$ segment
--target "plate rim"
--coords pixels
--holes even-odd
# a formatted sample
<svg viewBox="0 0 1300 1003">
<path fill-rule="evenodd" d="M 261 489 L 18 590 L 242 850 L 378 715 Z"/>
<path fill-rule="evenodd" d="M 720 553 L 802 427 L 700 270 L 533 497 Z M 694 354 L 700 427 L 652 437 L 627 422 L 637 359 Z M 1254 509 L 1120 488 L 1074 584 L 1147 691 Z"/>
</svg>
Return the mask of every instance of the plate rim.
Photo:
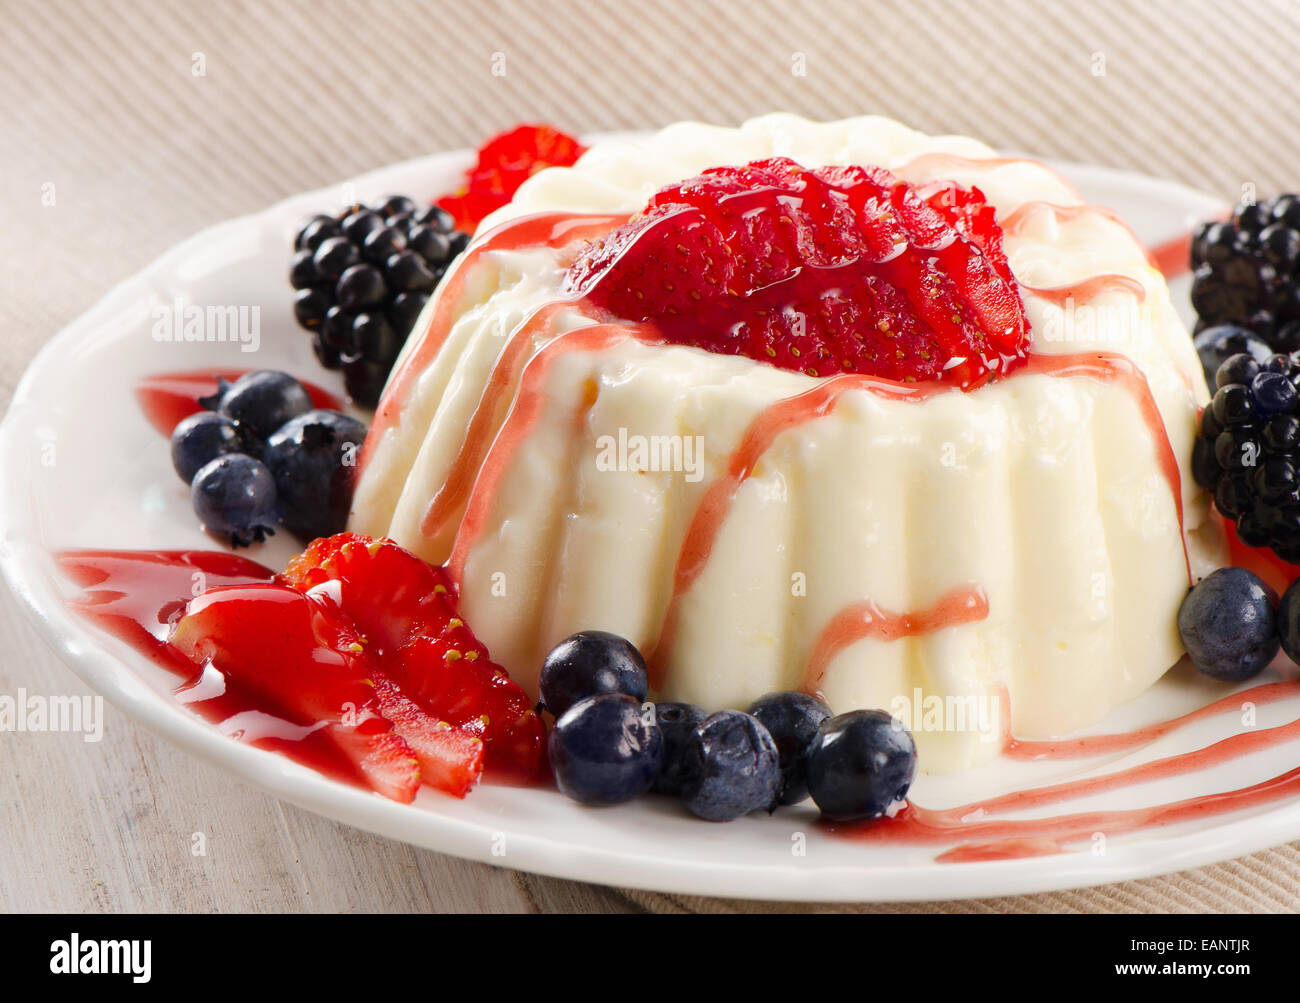
<svg viewBox="0 0 1300 1003">
<path fill-rule="evenodd" d="M 651 891 L 752 900 L 820 902 L 893 902 L 950 900 L 1059 891 L 1151 877 L 1247 855 L 1300 837 L 1300 801 L 1193 833 L 1136 843 L 1111 848 L 1101 865 L 1089 866 L 1083 852 L 1007 860 L 943 864 L 944 881 L 918 880 L 909 866 L 720 865 L 717 861 L 591 848 L 502 826 L 512 844 L 508 860 L 493 857 L 490 835 L 478 820 L 456 818 L 454 813 L 420 811 L 421 822 L 413 825 L 410 808 L 326 777 L 277 753 L 234 742 L 180 704 L 162 699 L 137 673 L 112 636 L 76 616 L 56 592 L 47 570 L 52 555 L 26 529 L 32 528 L 16 477 L 0 479 L 0 571 L 40 636 L 73 672 L 135 723 L 186 751 L 274 796 L 338 822 L 421 847 L 481 862 L 555 877 Z M 214 224 L 177 243 L 117 284 L 46 342 L 27 365 L 0 424 L 0 469 L 17 470 L 28 427 L 23 423 L 46 375 L 129 301 L 155 276 L 190 254 L 241 228 L 257 227 L 304 204 L 325 202 L 344 185 L 379 187 L 387 177 L 415 169 L 438 170 L 469 159 L 472 152 L 458 149 L 411 158 L 272 203 L 262 210 Z M 1054 167 L 1134 186 L 1153 186 L 1217 204 L 1221 200 L 1185 185 L 1125 169 L 1047 160 Z"/>
</svg>

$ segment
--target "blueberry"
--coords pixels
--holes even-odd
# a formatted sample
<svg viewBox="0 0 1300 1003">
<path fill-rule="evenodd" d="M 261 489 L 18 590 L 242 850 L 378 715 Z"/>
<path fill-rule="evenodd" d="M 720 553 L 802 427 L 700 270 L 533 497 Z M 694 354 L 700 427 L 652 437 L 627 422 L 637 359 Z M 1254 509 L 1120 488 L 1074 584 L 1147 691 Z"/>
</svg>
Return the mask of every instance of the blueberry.
<svg viewBox="0 0 1300 1003">
<path fill-rule="evenodd" d="M 681 795 L 686 806 L 694 815 L 709 821 L 729 821 L 757 810 L 773 811 L 778 804 L 781 788 L 780 757 L 774 740 L 764 725 L 752 716 L 735 710 L 724 710 L 709 716 L 697 727 L 687 747 L 685 774 Z"/>
<path fill-rule="evenodd" d="M 186 484 L 192 483 L 195 475 L 201 468 L 220 456 L 249 451 L 249 447 L 244 434 L 237 424 L 225 416 L 208 411 L 202 411 L 185 418 L 174 428 L 171 439 L 171 458 L 176 472 Z"/>
<path fill-rule="evenodd" d="M 665 702 L 655 705 L 655 716 L 663 738 L 663 762 L 651 790 L 657 793 L 675 796 L 680 794 L 687 770 L 686 749 L 697 727 L 707 716 L 700 708 L 687 703 Z"/>
<path fill-rule="evenodd" d="M 1260 372 L 1280 374 L 1290 377 L 1295 369 L 1295 363 L 1288 353 L 1277 353 L 1259 363 Z"/>
<path fill-rule="evenodd" d="M 1251 393 L 1261 417 L 1270 417 L 1292 411 L 1300 400 L 1300 394 L 1288 376 L 1278 372 L 1259 372 L 1250 383 Z M 1286 356 L 1276 356 L 1285 360 Z"/>
<path fill-rule="evenodd" d="M 1215 324 L 1204 327 L 1194 336 L 1194 343 L 1202 364 L 1207 383 L 1212 391 L 1215 387 L 1215 375 L 1220 365 L 1233 354 L 1246 353 L 1261 362 L 1273 353 L 1268 344 L 1252 332 L 1236 324 Z"/>
<path fill-rule="evenodd" d="M 1191 589 L 1181 605 L 1177 619 L 1179 632 L 1192 662 L 1202 673 L 1216 679 L 1235 682 L 1248 679 L 1259 673 L 1274 658 L 1279 646 L 1275 617 L 1276 594 L 1250 571 L 1240 568 L 1222 568 L 1212 573 Z"/>
<path fill-rule="evenodd" d="M 588 697 L 574 704 L 557 720 L 548 740 L 549 758 L 559 789 L 570 798 L 591 805 L 609 805 L 627 801 L 647 791 L 659 772 L 663 756 L 663 738 L 651 708 L 632 696 L 607 692 Z"/>
<path fill-rule="evenodd" d="M 648 680 L 644 659 L 634 645 L 623 637 L 603 631 L 592 630 L 577 633 L 561 641 L 547 655 L 540 672 L 539 685 L 541 701 L 557 719 L 579 700 L 600 693 L 623 693 L 641 702 L 647 700 Z"/>
<path fill-rule="evenodd" d="M 797 804 L 808 797 L 805 773 L 805 754 L 821 723 L 831 716 L 831 711 L 822 701 L 801 692 L 784 691 L 766 694 L 750 705 L 747 712 L 759 720 L 768 730 L 777 746 L 782 776 L 780 803 L 787 805 Z"/>
<path fill-rule="evenodd" d="M 910 733 L 887 712 L 879 710 L 857 710 L 830 718 L 822 723 L 807 753 L 807 778 L 811 796 L 823 815 L 834 820 L 876 819 L 904 799 L 916 774 L 917 764 L 915 743 Z"/>
<path fill-rule="evenodd" d="M 213 532 L 230 537 L 233 545 L 247 545 L 272 532 L 275 520 L 276 496 L 275 484 L 268 470 L 261 462 L 243 454 L 228 454 L 216 458 L 196 472 L 191 487 L 191 499 L 194 511 L 206 528 Z"/>
<path fill-rule="evenodd" d="M 267 441 L 263 456 L 279 495 L 281 521 L 292 531 L 306 538 L 326 536 L 342 531 L 345 526 L 353 492 L 356 458 L 366 433 L 366 425 L 346 415 L 329 410 L 311 410 L 287 420 Z"/>
<path fill-rule="evenodd" d="M 219 408 L 220 413 L 234 420 L 261 440 L 268 437 L 288 420 L 311 409 L 311 398 L 301 383 L 286 373 L 272 370 L 258 370 L 244 374 L 223 393 Z"/>
</svg>

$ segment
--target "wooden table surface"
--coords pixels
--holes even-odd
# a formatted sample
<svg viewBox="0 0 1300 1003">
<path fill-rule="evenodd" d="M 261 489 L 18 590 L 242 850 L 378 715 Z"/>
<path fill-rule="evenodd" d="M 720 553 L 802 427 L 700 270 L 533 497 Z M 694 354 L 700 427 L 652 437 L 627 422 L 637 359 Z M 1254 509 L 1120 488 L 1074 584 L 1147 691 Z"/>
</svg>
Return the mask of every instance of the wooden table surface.
<svg viewBox="0 0 1300 1003">
<path fill-rule="evenodd" d="M 689 117 L 732 123 L 763 110 L 785 109 L 825 118 L 878 110 L 932 131 L 969 132 L 1000 146 L 1148 171 L 1236 197 L 1245 183 L 1265 193 L 1300 186 L 1300 108 L 1284 86 L 1300 64 L 1300 5 L 1274 0 L 1235 4 L 1230 15 L 1208 0 L 1091 3 L 915 0 L 712 3 L 702 18 L 698 0 L 416 2 L 412 0 L 179 0 L 160 5 L 142 0 L 0 0 L 4 37 L 0 85 L 0 408 L 6 406 L 22 369 L 43 343 L 118 281 L 200 227 L 392 161 L 477 142 L 493 130 L 521 120 L 548 120 L 573 130 L 640 128 Z M 746 908 L 735 903 L 628 893 L 464 862 L 359 832 L 277 801 L 173 748 L 107 707 L 104 738 L 94 746 L 68 734 L 0 734 L 0 910 L 382 910 L 662 911 Z M 1087 891 L 905 908 L 924 910 L 1041 911 L 1300 910 L 1300 851 L 1293 845 L 1188 873 Z M 0 693 L 80 694 L 87 689 L 42 642 L 9 592 L 0 586 Z M 194 855 L 195 833 L 205 834 L 206 855 Z M 1014 23 L 1017 42 L 1008 59 L 1007 30 Z"/>
</svg>

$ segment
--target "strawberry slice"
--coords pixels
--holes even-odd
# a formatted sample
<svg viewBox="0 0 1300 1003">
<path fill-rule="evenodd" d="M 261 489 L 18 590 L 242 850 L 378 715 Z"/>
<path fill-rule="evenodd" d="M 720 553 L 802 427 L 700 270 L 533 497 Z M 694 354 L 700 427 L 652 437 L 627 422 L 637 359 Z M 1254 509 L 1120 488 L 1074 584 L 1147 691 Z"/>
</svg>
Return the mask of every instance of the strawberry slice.
<svg viewBox="0 0 1300 1003">
<path fill-rule="evenodd" d="M 653 324 L 666 341 L 749 358 L 815 376 L 860 372 L 897 381 L 944 381 L 969 390 L 1023 362 L 1028 348 L 1028 322 L 1002 246 L 994 212 L 979 191 L 944 182 L 916 189 L 879 167 L 837 166 L 809 170 L 783 157 L 742 166 L 715 168 L 654 194 L 641 214 L 583 250 L 567 273 L 565 287 L 611 317 Z"/>
<path fill-rule="evenodd" d="M 329 593 L 380 655 L 390 655 L 427 630 L 431 624 L 443 624 L 455 616 L 453 587 L 445 571 L 425 563 L 388 539 L 375 540 L 359 534 L 347 532 L 314 540 L 305 551 L 291 559 L 279 581 L 303 592 L 320 588 Z"/>
<path fill-rule="evenodd" d="M 587 149 L 574 138 L 548 125 L 521 125 L 490 138 L 479 150 L 476 163 L 467 173 L 464 187 L 458 193 L 440 198 L 435 203 L 453 215 L 458 229 L 472 232 L 490 212 L 508 203 L 523 182 L 546 166 L 571 166 Z"/>
<path fill-rule="evenodd" d="M 407 696 L 418 703 L 427 714 L 483 741 L 486 766 L 531 778 L 540 769 L 546 728 L 527 695 L 496 662 L 457 612 L 455 591 L 444 569 L 432 567 L 391 541 L 345 533 L 315 541 L 289 565 L 279 581 L 304 592 L 329 594 L 362 635 L 365 648 Z"/>
<path fill-rule="evenodd" d="M 373 661 L 365 652 L 355 629 L 343 621 L 329 603 L 289 588 L 268 584 L 254 584 L 212 588 L 191 600 L 172 631 L 170 643 L 198 665 L 208 662 L 264 699 L 276 712 L 301 725 L 341 721 L 351 708 L 363 708 L 374 704 Z"/>
<path fill-rule="evenodd" d="M 211 663 L 226 679 L 255 696 L 273 712 L 299 725 L 319 725 L 321 733 L 347 758 L 372 789 L 396 800 L 410 802 L 422 781 L 462 798 L 481 774 L 484 758 L 481 740 L 431 717 L 421 706 L 402 695 L 396 684 L 383 673 L 361 634 L 332 599 L 328 585 L 304 591 L 273 583 L 213 588 L 191 601 L 173 630 L 169 643 L 197 664 Z"/>
<path fill-rule="evenodd" d="M 545 737 L 545 726 L 524 691 L 510 679 L 506 671 L 489 659 L 484 648 L 457 618 L 443 632 L 418 638 L 400 652 L 399 668 L 394 671 L 401 683 L 435 714 L 473 734 L 481 735 L 486 745 L 488 767 L 528 777 L 534 776 L 540 767 Z"/>
<path fill-rule="evenodd" d="M 363 728 L 332 724 L 324 730 L 335 746 L 354 762 L 360 774 L 371 790 L 399 803 L 409 803 L 414 800 L 422 780 L 422 764 L 408 743 L 394 730 L 369 731 Z"/>
<path fill-rule="evenodd" d="M 441 720 L 432 719 L 420 705 L 406 696 L 389 677 L 381 675 L 375 681 L 380 714 L 409 745 L 419 762 L 423 782 L 459 797 L 464 797 L 481 775 L 484 765 L 485 753 L 483 740 L 477 735 Z"/>
</svg>

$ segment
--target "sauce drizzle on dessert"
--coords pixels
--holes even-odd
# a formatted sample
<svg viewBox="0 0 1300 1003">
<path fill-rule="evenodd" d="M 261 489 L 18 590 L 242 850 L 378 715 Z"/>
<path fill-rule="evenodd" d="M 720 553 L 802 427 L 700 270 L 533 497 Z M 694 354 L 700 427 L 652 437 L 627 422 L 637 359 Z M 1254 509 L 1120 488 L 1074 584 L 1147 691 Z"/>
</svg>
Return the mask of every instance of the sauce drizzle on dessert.
<svg viewBox="0 0 1300 1003">
<path fill-rule="evenodd" d="M 628 220 L 626 215 L 589 214 L 555 212 L 538 214 L 508 221 L 475 240 L 461 256 L 438 290 L 433 313 L 424 331 L 409 335 L 415 345 L 394 370 L 374 415 L 369 436 L 358 460 L 359 469 L 364 469 L 370 449 L 387 428 L 398 421 L 402 403 L 407 399 L 414 383 L 436 355 L 452 328 L 467 276 L 480 258 L 491 252 L 540 247 L 559 249 L 581 241 L 597 239 Z"/>
<path fill-rule="evenodd" d="M 446 565 L 452 580 L 460 586 L 469 548 L 484 530 L 494 501 L 512 458 L 541 416 L 546 397 L 543 385 L 553 362 L 559 356 L 575 351 L 600 351 L 630 338 L 653 341 L 653 334 L 637 327 L 621 324 L 601 324 L 574 329 L 558 336 L 535 353 L 524 367 L 517 394 L 505 421 L 487 451 L 471 492 Z"/>
<path fill-rule="evenodd" d="M 948 809 L 928 809 L 909 803 L 892 820 L 849 824 L 825 823 L 830 831 L 863 841 L 957 844 L 935 857 L 940 863 L 994 860 L 1066 852 L 1069 844 L 1087 841 L 1100 830 L 1110 836 L 1223 814 L 1300 794 L 1300 767 L 1246 787 L 1133 809 L 1086 812 L 1032 819 L 996 819 L 989 816 L 1027 810 L 1219 766 L 1267 748 L 1300 739 L 1300 719 L 1277 727 L 1244 731 L 1201 748 L 1102 775 L 1019 791 Z M 1145 740 L 1222 710 L 1240 708 L 1255 690 L 1247 690 L 1183 717 L 1135 731 Z M 1270 700 L 1296 696 L 1300 687 L 1290 682 L 1255 688 L 1282 687 L 1269 694 Z"/>
<path fill-rule="evenodd" d="M 518 383 L 536 337 L 549 332 L 555 315 L 572 304 L 563 301 L 555 301 L 542 306 L 530 316 L 510 335 L 497 360 L 484 390 L 467 426 L 465 436 L 442 485 L 430 501 L 420 525 L 420 532 L 427 537 L 435 537 L 463 505 L 469 496 L 475 473 L 480 467 L 491 442 L 491 438 L 503 399 Z"/>
<path fill-rule="evenodd" d="M 914 612 L 900 613 L 884 610 L 871 599 L 851 604 L 835 615 L 823 630 L 814 645 L 805 667 L 800 688 L 804 692 L 819 696 L 825 673 L 836 656 L 843 650 L 858 641 L 868 638 L 884 641 L 933 633 L 950 627 L 985 620 L 989 611 L 988 597 L 978 585 L 963 585 L 950 590 L 929 607 Z"/>
<path fill-rule="evenodd" d="M 1119 292 L 1132 294 L 1141 302 L 1145 300 L 1146 292 L 1144 285 L 1138 280 L 1126 275 L 1115 273 L 1102 273 L 1078 282 L 1054 287 L 1038 287 L 1020 283 L 1020 288 L 1030 294 L 1047 300 L 1059 306 L 1065 306 L 1069 301 L 1082 302 L 1106 293 Z"/>
</svg>

